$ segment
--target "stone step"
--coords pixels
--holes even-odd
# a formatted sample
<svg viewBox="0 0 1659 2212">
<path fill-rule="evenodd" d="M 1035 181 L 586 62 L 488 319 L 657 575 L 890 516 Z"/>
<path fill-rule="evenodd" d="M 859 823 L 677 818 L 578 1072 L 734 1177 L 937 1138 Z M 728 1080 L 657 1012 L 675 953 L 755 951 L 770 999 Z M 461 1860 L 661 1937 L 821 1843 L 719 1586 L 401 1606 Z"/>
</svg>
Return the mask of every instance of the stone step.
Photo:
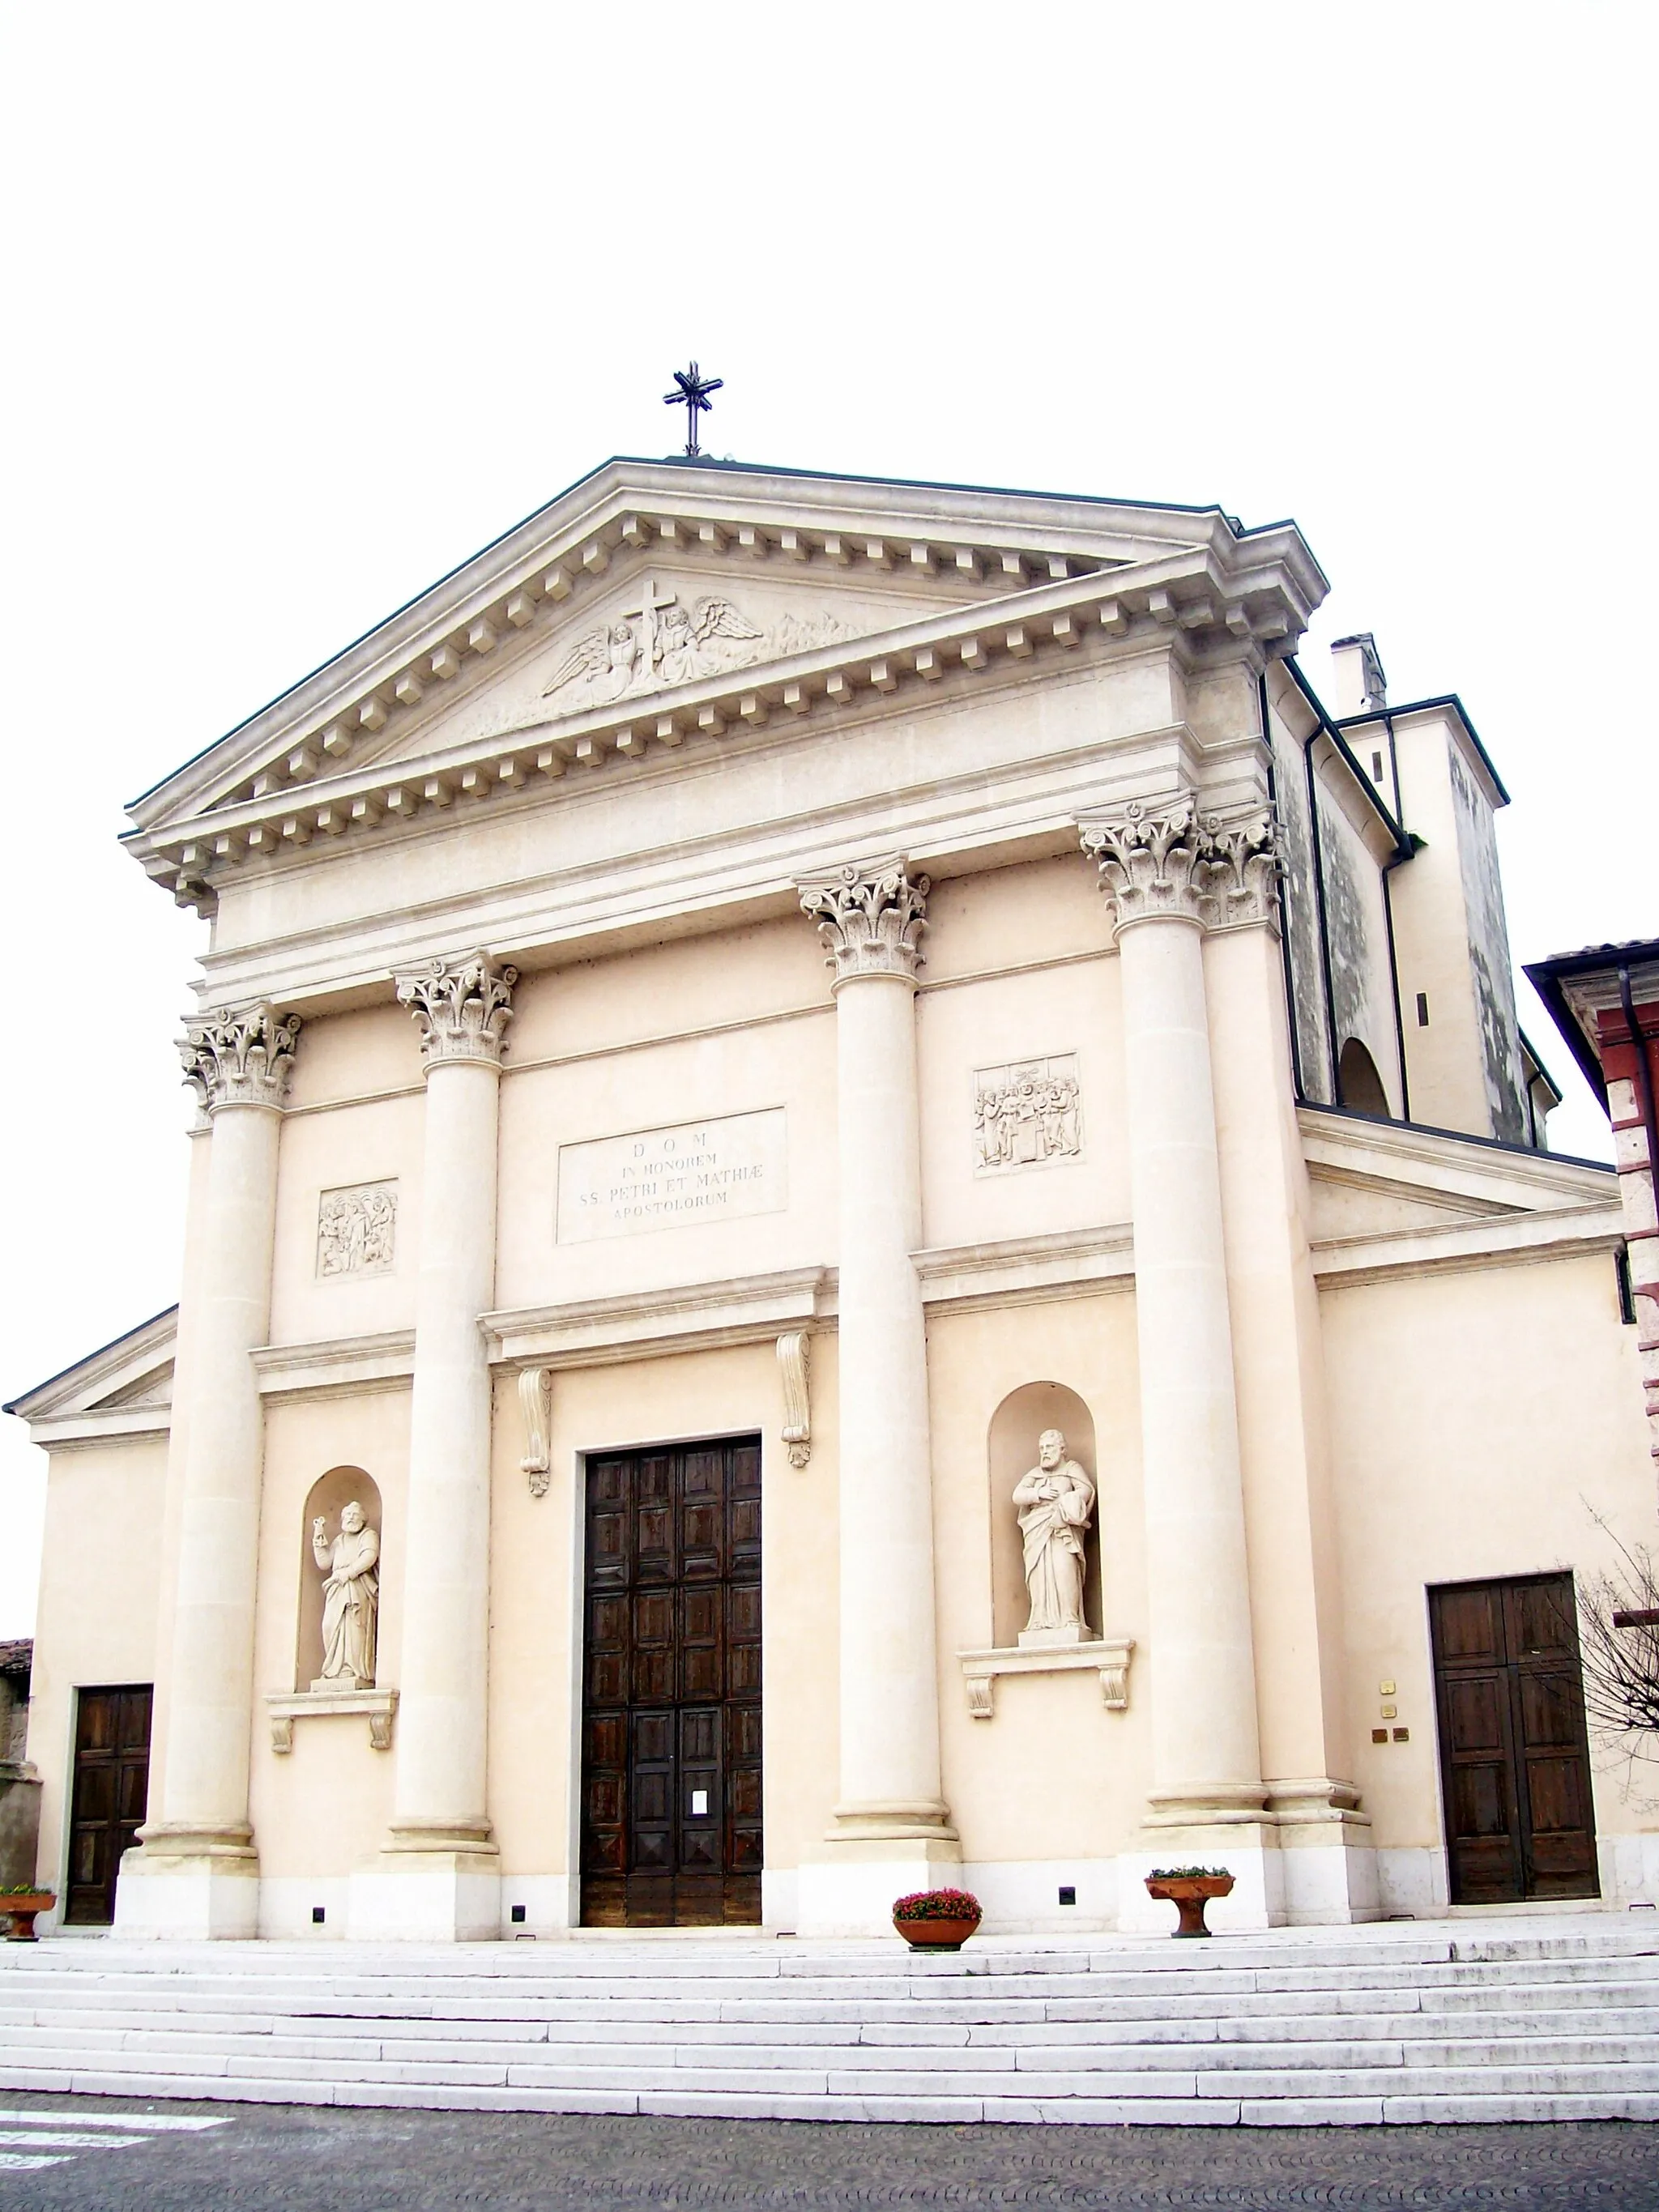
<svg viewBox="0 0 1659 2212">
<path fill-rule="evenodd" d="M 1324 1936 L 1315 1931 L 1194 1947 L 1137 1938 L 915 1960 L 884 1945 L 792 1950 L 775 1944 L 611 1948 L 605 1943 L 374 1951 L 336 1944 L 135 1945 L 112 1940 L 0 1952 L 0 2087 L 143 2096 L 534 2111 L 651 2112 L 804 2118 L 1045 2121 L 1267 2125 L 1529 2118 L 1659 2118 L 1659 1936 L 1613 1924 L 1587 1933 Z"/>
</svg>

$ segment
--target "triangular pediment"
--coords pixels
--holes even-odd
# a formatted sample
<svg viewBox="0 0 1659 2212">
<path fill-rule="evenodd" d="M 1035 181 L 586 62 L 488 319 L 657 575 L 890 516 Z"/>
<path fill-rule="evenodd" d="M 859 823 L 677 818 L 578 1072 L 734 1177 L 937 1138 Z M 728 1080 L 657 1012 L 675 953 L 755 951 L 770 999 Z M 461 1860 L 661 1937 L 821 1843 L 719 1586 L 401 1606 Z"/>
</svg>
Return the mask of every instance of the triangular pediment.
<svg viewBox="0 0 1659 2212">
<path fill-rule="evenodd" d="M 434 807 L 524 788 L 526 777 L 678 746 L 921 681 L 971 680 L 994 665 L 1034 666 L 1030 656 L 1144 631 L 1179 632 L 1193 653 L 1243 637 L 1278 649 L 1298 635 L 1325 584 L 1293 524 L 1248 532 L 1217 508 L 1182 508 L 670 462 L 613 461 L 538 512 L 132 805 L 128 842 L 149 872 L 184 902 L 210 910 L 222 872 Z"/>
<path fill-rule="evenodd" d="M 21 1395 L 4 1408 L 28 1423 L 34 1441 L 46 1444 L 106 1441 L 167 1431 L 171 1403 L 177 1334 L 177 1308 L 172 1308 L 92 1352 Z"/>
</svg>

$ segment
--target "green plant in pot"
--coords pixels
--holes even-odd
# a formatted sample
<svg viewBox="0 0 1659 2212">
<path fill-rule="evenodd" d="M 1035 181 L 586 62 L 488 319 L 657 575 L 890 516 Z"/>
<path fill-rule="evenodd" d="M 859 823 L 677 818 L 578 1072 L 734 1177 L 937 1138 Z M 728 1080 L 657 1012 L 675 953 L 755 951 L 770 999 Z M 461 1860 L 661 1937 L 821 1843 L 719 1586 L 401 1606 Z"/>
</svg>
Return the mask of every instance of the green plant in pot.
<svg viewBox="0 0 1659 2212">
<path fill-rule="evenodd" d="M 1179 1922 L 1172 1935 L 1184 1938 L 1208 1938 L 1212 1933 L 1205 1923 L 1205 1910 L 1211 1899 L 1228 1896 L 1234 1886 L 1234 1877 L 1228 1869 L 1190 1866 L 1156 1869 L 1146 1878 L 1146 1887 L 1152 1897 L 1176 1904 Z"/>
<path fill-rule="evenodd" d="M 956 1952 L 977 1931 L 982 1911 L 977 1899 L 965 1891 L 946 1888 L 911 1893 L 896 1901 L 891 1911 L 896 1929 L 913 1948 L 923 1952 Z"/>
<path fill-rule="evenodd" d="M 55 1893 L 35 1884 L 19 1884 L 0 1887 L 0 1919 L 4 1919 L 3 1940 L 13 1942 L 37 1942 L 33 1922 L 39 1913 L 50 1910 L 56 1902 Z"/>
</svg>

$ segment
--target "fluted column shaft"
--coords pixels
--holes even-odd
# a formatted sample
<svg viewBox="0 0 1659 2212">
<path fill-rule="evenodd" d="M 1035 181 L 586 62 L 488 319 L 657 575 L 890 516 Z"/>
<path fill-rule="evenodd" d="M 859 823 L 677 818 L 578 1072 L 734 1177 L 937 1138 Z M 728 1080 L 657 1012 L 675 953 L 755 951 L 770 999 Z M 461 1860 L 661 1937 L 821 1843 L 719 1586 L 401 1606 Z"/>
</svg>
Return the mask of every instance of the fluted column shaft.
<svg viewBox="0 0 1659 2212">
<path fill-rule="evenodd" d="M 1133 806 L 1115 820 L 1084 825 L 1085 847 L 1098 857 L 1121 957 L 1148 1567 L 1154 1818 L 1196 1821 L 1260 1810 L 1263 1802 L 1241 1464 L 1203 960 L 1204 927 L 1229 914 L 1230 889 L 1256 890 L 1248 844 L 1231 857 L 1190 802 L 1176 802 L 1157 814 Z"/>
<path fill-rule="evenodd" d="M 921 1237 L 919 1114 L 914 993 L 927 884 L 895 861 L 801 886 L 804 910 L 816 917 L 836 977 L 839 1149 L 840 1629 L 840 1787 L 836 1832 L 867 1838 L 949 1837 L 940 1781 L 930 1443 L 924 1313 L 913 1256 Z"/>
<path fill-rule="evenodd" d="M 496 1226 L 499 1093 L 501 1045 L 516 973 L 478 955 L 397 979 L 398 994 L 422 1022 L 427 1085 L 422 1200 L 404 1575 L 404 1609 L 392 1844 L 405 1850 L 475 1850 L 488 1844 L 486 1763 L 489 1563 L 491 1385 L 480 1318 L 493 1303 Z"/>
<path fill-rule="evenodd" d="M 249 1786 L 256 1593 L 264 1421 L 252 1351 L 268 1341 L 280 1121 L 299 1023 L 260 1007 L 191 1024 L 182 1048 L 188 1079 L 211 1119 L 202 1273 L 194 1303 L 188 1403 L 178 1409 L 185 1437 L 178 1569 L 166 1685 L 167 1715 L 164 1754 L 143 1838 L 149 1855 L 250 1856 Z"/>
</svg>

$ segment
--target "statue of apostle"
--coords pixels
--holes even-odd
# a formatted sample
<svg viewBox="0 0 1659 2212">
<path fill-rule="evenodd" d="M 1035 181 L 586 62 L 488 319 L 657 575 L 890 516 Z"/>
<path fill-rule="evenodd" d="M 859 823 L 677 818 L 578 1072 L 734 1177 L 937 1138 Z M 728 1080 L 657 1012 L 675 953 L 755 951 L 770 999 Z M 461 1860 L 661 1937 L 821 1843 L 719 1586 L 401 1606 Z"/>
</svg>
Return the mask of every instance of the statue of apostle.
<svg viewBox="0 0 1659 2212">
<path fill-rule="evenodd" d="M 322 1516 L 313 1520 L 313 1553 L 319 1567 L 325 1571 L 322 1632 L 324 1654 L 320 1677 L 311 1686 L 315 1689 L 368 1688 L 375 1685 L 379 1536 L 367 1523 L 362 1505 L 354 1500 L 341 1511 L 339 1534 L 330 1543 Z"/>
<path fill-rule="evenodd" d="M 1023 1476 L 1012 1492 L 1024 1541 L 1024 1572 L 1030 1599 L 1030 1620 L 1021 1640 L 1082 1641 L 1087 1635 L 1082 1605 L 1085 1537 L 1095 1502 L 1095 1486 L 1081 1467 L 1066 1456 L 1066 1439 L 1059 1430 L 1048 1430 L 1038 1438 L 1039 1464 Z"/>
</svg>

